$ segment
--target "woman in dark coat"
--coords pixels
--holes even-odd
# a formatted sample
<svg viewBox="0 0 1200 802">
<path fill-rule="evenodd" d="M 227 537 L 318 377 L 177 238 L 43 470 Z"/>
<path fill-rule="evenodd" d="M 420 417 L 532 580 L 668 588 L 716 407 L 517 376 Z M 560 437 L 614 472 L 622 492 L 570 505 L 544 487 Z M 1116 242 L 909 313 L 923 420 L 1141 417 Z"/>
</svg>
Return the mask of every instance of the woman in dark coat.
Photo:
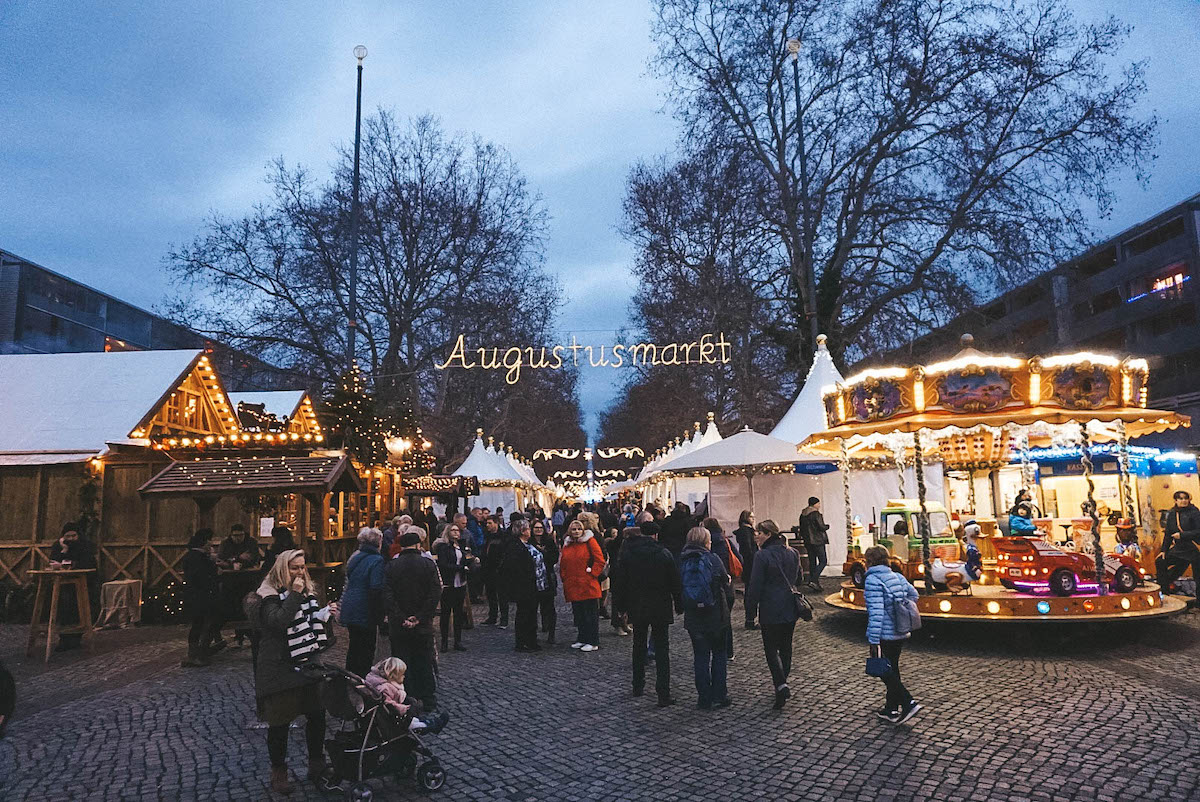
<svg viewBox="0 0 1200 802">
<path fill-rule="evenodd" d="M 213 626 L 219 609 L 219 583 L 218 570 L 209 547 L 213 532 L 209 529 L 199 529 L 190 538 L 187 551 L 181 561 L 184 584 L 182 595 L 183 607 L 191 623 L 188 638 L 188 654 L 180 666 L 193 667 L 209 665 L 210 648 L 215 634 Z"/>
<path fill-rule="evenodd" d="M 383 621 L 383 578 L 385 562 L 380 552 L 382 545 L 382 534 L 378 529 L 363 527 L 358 534 L 358 548 L 345 565 L 345 587 L 340 602 L 340 623 L 348 629 L 348 644 L 345 669 L 364 679 L 370 671 L 376 650 L 378 627 Z"/>
<path fill-rule="evenodd" d="M 547 530 L 546 524 L 541 520 L 535 520 L 531 525 L 531 543 L 541 551 L 547 572 L 548 588 L 537 592 L 537 603 L 541 619 L 541 631 L 546 633 L 546 642 L 551 645 L 555 644 L 556 621 L 556 599 L 558 586 L 557 577 L 557 567 L 559 556 L 559 549 L 553 532 Z"/>
<path fill-rule="evenodd" d="M 442 584 L 440 615 L 441 649 L 443 653 L 448 651 L 448 641 L 451 621 L 453 617 L 454 651 L 465 651 L 462 641 L 468 578 L 474 560 L 469 549 L 462 542 L 462 533 L 458 525 L 451 523 L 444 528 L 442 536 L 435 541 L 432 551 L 438 568 Z"/>
<path fill-rule="evenodd" d="M 755 559 L 745 598 L 748 616 L 757 610 L 766 658 L 775 690 L 775 709 L 782 709 L 791 693 L 787 682 L 790 672 L 794 629 L 798 616 L 793 594 L 794 585 L 799 571 L 799 554 L 785 543 L 776 524 L 769 519 L 758 523 L 756 534 L 760 549 Z"/>
<path fill-rule="evenodd" d="M 542 552 L 531 543 L 531 530 L 528 521 L 519 518 L 510 525 L 513 536 L 506 544 L 501 572 L 501 584 L 507 599 L 516 603 L 515 624 L 515 650 L 519 652 L 535 652 L 540 650 L 537 640 L 537 608 L 539 592 L 549 588 L 549 572 Z"/>
<path fill-rule="evenodd" d="M 739 516 L 738 527 L 733 533 L 743 565 L 742 580 L 744 585 L 748 585 L 753 569 L 754 558 L 758 551 L 758 547 L 754 535 L 754 514 L 749 510 L 743 510 Z M 745 629 L 752 630 L 758 628 L 749 605 L 745 605 Z"/>
<path fill-rule="evenodd" d="M 680 558 L 681 570 L 685 572 L 691 560 L 704 560 L 708 562 L 712 576 L 712 593 L 715 604 L 705 608 L 693 608 L 684 603 L 684 625 L 691 638 L 694 654 L 695 682 L 698 694 L 698 707 L 707 710 L 714 706 L 725 707 L 730 704 L 726 681 L 727 645 L 731 635 L 730 616 L 733 600 L 731 579 L 718 555 L 711 550 L 711 531 L 704 527 L 696 527 L 689 531 L 687 541 Z"/>
<path fill-rule="evenodd" d="M 338 614 L 336 603 L 321 611 L 315 597 L 316 588 L 306 570 L 303 550 L 287 550 L 279 555 L 254 596 L 247 600 L 247 617 L 259 631 L 259 654 L 255 672 L 255 690 L 258 718 L 267 724 L 267 742 L 271 768 L 271 789 L 280 793 L 291 793 L 286 764 L 289 725 L 300 715 L 306 715 L 306 741 L 308 749 L 308 777 L 315 782 L 324 776 L 326 767 L 324 755 L 325 713 L 319 694 L 320 675 L 301 670 L 301 663 L 332 643 L 333 632 L 328 620 Z M 300 631 L 312 650 L 305 655 L 297 655 L 298 647 L 288 642 L 295 641 Z"/>
</svg>

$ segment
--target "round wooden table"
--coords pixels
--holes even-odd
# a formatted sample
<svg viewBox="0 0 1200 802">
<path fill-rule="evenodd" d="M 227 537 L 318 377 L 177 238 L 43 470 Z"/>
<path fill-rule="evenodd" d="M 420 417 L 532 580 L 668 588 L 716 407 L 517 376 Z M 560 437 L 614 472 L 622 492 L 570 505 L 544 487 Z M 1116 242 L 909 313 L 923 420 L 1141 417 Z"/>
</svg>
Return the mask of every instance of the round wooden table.
<svg viewBox="0 0 1200 802">
<path fill-rule="evenodd" d="M 88 586 L 88 576 L 97 573 L 95 569 L 73 569 L 60 569 L 31 570 L 26 573 L 38 582 L 27 646 L 27 657 L 33 656 L 37 638 L 44 635 L 46 640 L 44 663 L 48 663 L 52 652 L 55 634 L 81 634 L 90 648 L 93 624 Z M 74 587 L 80 624 L 74 626 L 60 627 L 57 622 L 61 589 L 64 584 Z M 49 614 L 45 625 L 40 619 L 49 601 Z"/>
</svg>

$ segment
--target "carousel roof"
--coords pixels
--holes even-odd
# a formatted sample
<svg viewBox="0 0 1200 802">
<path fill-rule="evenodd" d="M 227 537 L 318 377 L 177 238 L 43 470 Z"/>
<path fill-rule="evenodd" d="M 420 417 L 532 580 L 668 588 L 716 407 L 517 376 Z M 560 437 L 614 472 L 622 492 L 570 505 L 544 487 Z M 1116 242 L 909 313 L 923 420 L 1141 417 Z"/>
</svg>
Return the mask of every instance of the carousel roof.
<svg viewBox="0 0 1200 802">
<path fill-rule="evenodd" d="M 828 350 L 824 334 L 817 337 L 817 349 L 811 367 L 795 400 L 770 433 L 771 437 L 797 444 L 803 442 L 812 434 L 826 429 L 825 411 L 822 394 L 827 388 L 843 381 L 843 377 L 836 367 Z"/>
</svg>

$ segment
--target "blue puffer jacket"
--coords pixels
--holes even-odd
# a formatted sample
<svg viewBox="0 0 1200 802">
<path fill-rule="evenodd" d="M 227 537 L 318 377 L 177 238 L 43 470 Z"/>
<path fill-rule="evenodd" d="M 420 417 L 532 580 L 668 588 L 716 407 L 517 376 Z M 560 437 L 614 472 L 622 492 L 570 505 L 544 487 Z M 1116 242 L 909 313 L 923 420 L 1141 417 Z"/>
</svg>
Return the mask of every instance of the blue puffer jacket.
<svg viewBox="0 0 1200 802">
<path fill-rule="evenodd" d="M 878 644 L 882 641 L 899 640 L 909 637 L 909 634 L 901 635 L 897 634 L 892 610 L 892 600 L 906 597 L 916 600 L 919 592 L 902 575 L 891 570 L 888 565 L 871 566 L 867 571 L 864 587 L 864 596 L 868 613 L 867 632 L 867 639 L 870 644 Z"/>
<path fill-rule="evenodd" d="M 1010 515 L 1009 522 L 1010 534 L 1014 536 L 1027 536 L 1037 532 L 1036 528 L 1030 519 L 1019 515 Z"/>
<path fill-rule="evenodd" d="M 371 620 L 372 600 L 377 611 L 382 612 L 383 606 L 382 601 L 385 561 L 377 549 L 367 544 L 362 544 L 346 564 L 346 585 L 339 603 L 339 619 L 343 626 L 369 627 L 381 622 Z"/>
</svg>

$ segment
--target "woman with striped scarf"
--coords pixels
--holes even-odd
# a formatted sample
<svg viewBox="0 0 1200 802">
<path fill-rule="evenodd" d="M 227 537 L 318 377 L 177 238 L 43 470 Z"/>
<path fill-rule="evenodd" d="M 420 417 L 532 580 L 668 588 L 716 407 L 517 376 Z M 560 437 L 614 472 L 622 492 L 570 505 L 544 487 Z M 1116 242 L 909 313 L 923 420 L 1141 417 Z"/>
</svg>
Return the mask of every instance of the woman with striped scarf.
<svg viewBox="0 0 1200 802">
<path fill-rule="evenodd" d="M 304 551 L 292 549 L 279 554 L 255 595 L 247 604 L 247 615 L 260 634 L 259 656 L 255 672 L 255 687 L 258 717 L 267 724 L 267 744 L 271 767 L 271 790 L 286 794 L 291 792 L 286 763 L 289 724 L 301 715 L 306 715 L 306 740 L 308 748 L 308 777 L 315 782 L 324 777 L 326 766 L 323 751 L 325 715 L 319 696 L 319 678 L 301 670 L 302 665 L 330 646 L 333 639 L 332 619 L 337 613 L 337 606 L 322 607 L 317 600 L 315 587 L 306 570 Z"/>
</svg>

